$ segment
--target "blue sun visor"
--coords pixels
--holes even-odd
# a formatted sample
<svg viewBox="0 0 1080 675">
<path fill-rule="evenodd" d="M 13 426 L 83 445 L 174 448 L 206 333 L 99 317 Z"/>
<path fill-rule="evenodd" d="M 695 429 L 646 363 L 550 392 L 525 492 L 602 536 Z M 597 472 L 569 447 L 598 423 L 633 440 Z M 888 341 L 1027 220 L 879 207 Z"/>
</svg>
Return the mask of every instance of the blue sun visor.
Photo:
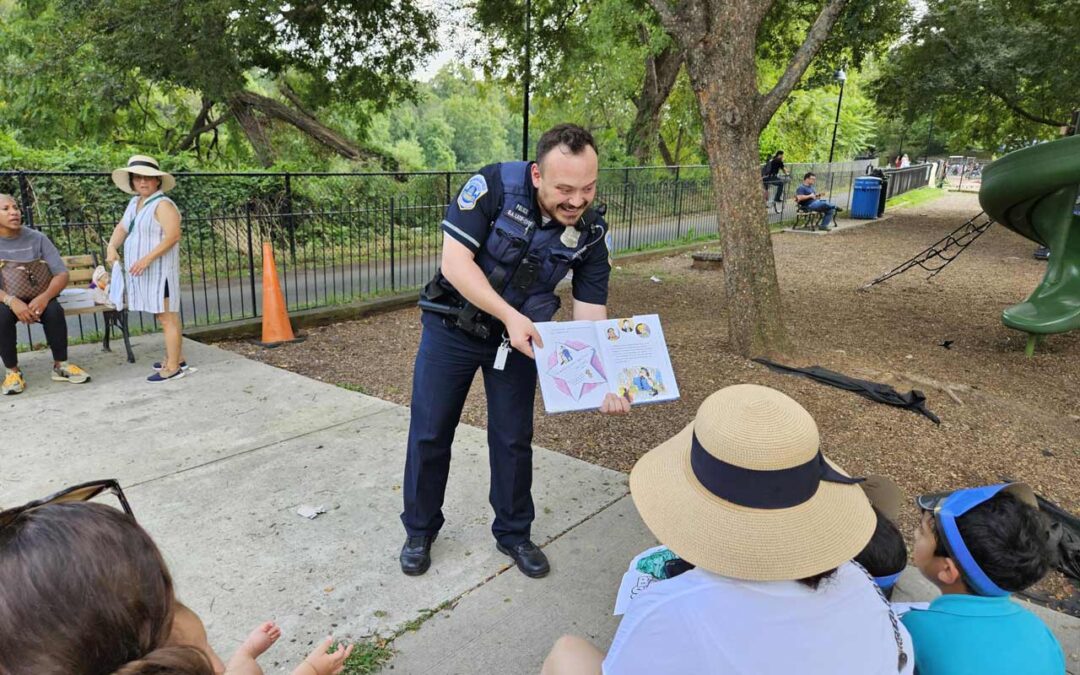
<svg viewBox="0 0 1080 675">
<path fill-rule="evenodd" d="M 956 519 L 1003 491 L 1011 492 L 1022 501 L 1037 507 L 1037 503 L 1031 488 L 1022 483 L 1005 483 L 996 485 L 964 489 L 948 493 L 940 493 L 920 496 L 916 500 L 919 508 L 934 513 L 938 535 L 943 537 L 945 547 L 958 566 L 970 590 L 978 595 L 994 597 L 1006 596 L 1011 593 L 1002 589 L 988 577 L 975 560 L 961 536 Z"/>
</svg>

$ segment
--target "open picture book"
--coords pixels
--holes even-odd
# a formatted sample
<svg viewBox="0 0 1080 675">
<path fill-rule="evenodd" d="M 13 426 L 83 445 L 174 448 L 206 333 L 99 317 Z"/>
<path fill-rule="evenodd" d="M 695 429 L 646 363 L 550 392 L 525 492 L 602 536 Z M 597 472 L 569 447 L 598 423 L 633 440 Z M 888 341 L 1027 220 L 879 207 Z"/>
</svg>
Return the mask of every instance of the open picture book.
<svg viewBox="0 0 1080 675">
<path fill-rule="evenodd" d="M 543 348 L 534 347 L 542 396 L 547 414 L 598 409 L 609 392 L 623 397 L 633 405 L 674 401 L 680 397 L 658 314 L 603 321 L 544 322 L 535 324 L 544 344 Z"/>
</svg>

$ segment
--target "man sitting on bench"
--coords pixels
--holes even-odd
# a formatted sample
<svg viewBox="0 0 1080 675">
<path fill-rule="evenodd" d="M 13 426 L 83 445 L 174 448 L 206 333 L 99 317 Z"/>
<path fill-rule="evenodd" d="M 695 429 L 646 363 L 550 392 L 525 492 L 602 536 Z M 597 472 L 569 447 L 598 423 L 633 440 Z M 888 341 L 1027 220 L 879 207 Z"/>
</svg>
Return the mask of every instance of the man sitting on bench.
<svg viewBox="0 0 1080 675">
<path fill-rule="evenodd" d="M 824 217 L 819 229 L 826 231 L 830 230 L 830 225 L 838 209 L 835 205 L 825 200 L 826 193 L 816 193 L 813 187 L 816 181 L 816 174 L 807 171 L 803 178 L 802 184 L 796 189 L 795 200 L 799 210 L 804 211 L 823 212 Z"/>
</svg>

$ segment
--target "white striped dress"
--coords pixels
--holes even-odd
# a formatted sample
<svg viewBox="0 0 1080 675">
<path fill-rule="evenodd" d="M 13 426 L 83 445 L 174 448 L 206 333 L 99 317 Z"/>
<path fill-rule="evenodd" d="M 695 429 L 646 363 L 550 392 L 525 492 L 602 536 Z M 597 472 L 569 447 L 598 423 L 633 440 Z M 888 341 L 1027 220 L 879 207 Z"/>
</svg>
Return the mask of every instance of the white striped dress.
<svg viewBox="0 0 1080 675">
<path fill-rule="evenodd" d="M 169 292 L 169 312 L 180 312 L 180 283 L 179 242 L 156 259 L 138 276 L 127 274 L 129 310 L 158 314 L 164 312 L 164 294 L 167 281 Z M 132 198 L 121 220 L 121 224 L 128 232 L 124 245 L 124 261 L 127 268 L 144 257 L 161 243 L 165 232 L 156 217 L 156 208 L 163 202 L 175 203 L 159 191 L 147 198 L 142 208 L 137 210 L 138 196 Z"/>
</svg>

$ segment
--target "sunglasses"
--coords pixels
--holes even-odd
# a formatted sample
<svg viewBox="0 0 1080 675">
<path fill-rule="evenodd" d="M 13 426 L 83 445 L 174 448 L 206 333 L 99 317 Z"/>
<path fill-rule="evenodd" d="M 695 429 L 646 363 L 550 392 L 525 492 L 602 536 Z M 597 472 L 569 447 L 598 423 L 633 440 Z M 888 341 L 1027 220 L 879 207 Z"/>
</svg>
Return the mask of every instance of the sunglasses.
<svg viewBox="0 0 1080 675">
<path fill-rule="evenodd" d="M 124 513 L 134 519 L 134 515 L 118 481 L 114 479 L 108 479 L 88 482 L 69 487 L 45 498 L 29 502 L 21 506 L 0 511 L 0 528 L 4 528 L 12 523 L 21 515 L 41 507 L 53 504 L 81 502 L 87 502 L 105 493 L 110 493 L 116 496 Z"/>
</svg>

